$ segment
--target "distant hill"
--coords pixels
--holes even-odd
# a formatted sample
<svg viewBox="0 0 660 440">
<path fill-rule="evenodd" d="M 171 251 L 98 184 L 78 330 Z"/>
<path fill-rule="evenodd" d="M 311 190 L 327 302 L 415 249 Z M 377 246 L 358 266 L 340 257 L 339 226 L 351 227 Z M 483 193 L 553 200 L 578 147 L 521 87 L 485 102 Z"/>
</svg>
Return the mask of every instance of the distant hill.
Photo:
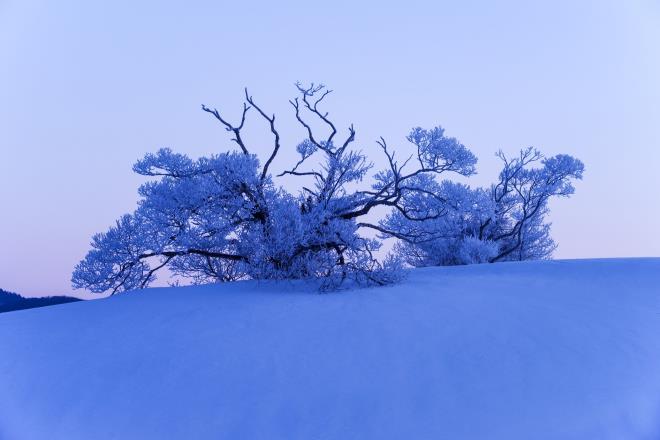
<svg viewBox="0 0 660 440">
<path fill-rule="evenodd" d="M 26 298 L 18 294 L 0 289 L 0 313 L 10 311 L 40 307 L 79 301 L 81 300 L 75 297 L 61 296 L 54 296 L 34 298 Z"/>
</svg>

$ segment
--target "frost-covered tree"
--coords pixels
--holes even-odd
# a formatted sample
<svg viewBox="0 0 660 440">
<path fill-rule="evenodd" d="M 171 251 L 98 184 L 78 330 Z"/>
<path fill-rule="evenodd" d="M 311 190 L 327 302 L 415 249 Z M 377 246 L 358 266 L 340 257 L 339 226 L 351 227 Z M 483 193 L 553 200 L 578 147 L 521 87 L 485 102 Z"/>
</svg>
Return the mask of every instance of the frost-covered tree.
<svg viewBox="0 0 660 440">
<path fill-rule="evenodd" d="M 246 91 L 240 122 L 232 125 L 218 110 L 203 106 L 231 135 L 238 149 L 196 159 L 164 149 L 146 156 L 134 165 L 134 171 L 150 179 L 139 188 L 139 206 L 133 213 L 124 215 L 108 231 L 93 236 L 90 251 L 74 270 L 72 278 L 73 287 L 112 293 L 148 286 L 163 268 L 197 283 L 243 279 L 322 278 L 325 286 L 334 286 L 348 279 L 364 284 L 385 284 L 397 278 L 398 260 L 390 257 L 381 263 L 373 256 L 381 243 L 360 233 L 365 227 L 385 232 L 381 225 L 362 221 L 375 207 L 386 207 L 413 223 L 438 219 L 446 214 L 447 208 L 418 204 L 417 200 L 437 198 L 432 189 L 438 175 L 453 172 L 467 177 L 475 172 L 476 157 L 454 138 L 446 137 L 441 127 L 430 130 L 414 129 L 408 138 L 415 148 L 413 155 L 401 165 L 382 138 L 378 141 L 389 167 L 376 173 L 371 187 L 358 188 L 373 167 L 363 153 L 351 148 L 355 140 L 355 129 L 351 125 L 342 140 L 335 125 L 319 106 L 330 91 L 323 86 L 298 86 L 299 96 L 291 101 L 297 120 L 308 135 L 296 148 L 300 160 L 279 174 L 299 177 L 302 183 L 299 193 L 292 194 L 275 185 L 271 167 L 281 148 L 281 139 L 275 123 L 275 116 L 265 112 Z M 252 108 L 267 123 L 274 142 L 263 164 L 244 140 L 243 131 L 248 113 Z M 406 230 L 388 231 L 393 237 L 412 238 Z M 326 128 L 323 135 L 314 130 L 309 117 Z"/>
<path fill-rule="evenodd" d="M 499 181 L 491 187 L 491 197 L 495 204 L 495 216 L 481 224 L 479 238 L 499 242 L 499 253 L 490 261 L 540 259 L 549 258 L 556 246 L 549 236 L 550 225 L 545 222 L 548 200 L 553 197 L 568 197 L 576 191 L 571 181 L 583 178 L 584 166 L 582 162 L 571 156 L 562 154 L 546 158 L 537 150 L 530 147 L 520 151 L 518 157 L 509 160 L 500 150 L 497 155 L 503 162 L 503 168 L 499 176 Z M 534 167 L 537 163 L 542 166 Z"/>
<path fill-rule="evenodd" d="M 432 184 L 426 186 L 434 196 L 424 198 L 414 195 L 411 201 L 423 210 L 445 211 L 440 217 L 421 222 L 412 221 L 396 212 L 391 213 L 380 223 L 383 232 L 397 233 L 402 240 L 395 248 L 412 266 L 449 265 L 516 260 L 545 259 L 550 257 L 556 246 L 549 234 L 550 226 L 545 219 L 548 212 L 548 202 L 551 197 L 566 197 L 574 193 L 573 180 L 582 178 L 584 167 L 581 161 L 567 155 L 558 155 L 547 159 L 533 147 L 521 151 L 517 157 L 509 159 L 500 151 L 497 155 L 504 164 L 498 182 L 487 189 L 472 189 L 467 186 L 454 183 Z"/>
</svg>

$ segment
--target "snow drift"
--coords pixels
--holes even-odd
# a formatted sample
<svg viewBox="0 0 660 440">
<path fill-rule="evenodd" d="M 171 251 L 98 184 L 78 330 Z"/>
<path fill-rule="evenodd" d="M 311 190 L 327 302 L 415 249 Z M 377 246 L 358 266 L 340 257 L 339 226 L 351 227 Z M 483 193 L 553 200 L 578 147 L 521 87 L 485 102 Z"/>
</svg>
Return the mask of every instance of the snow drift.
<svg viewBox="0 0 660 440">
<path fill-rule="evenodd" d="M 316 295 L 303 283 L 241 282 L 200 287 L 156 288 L 99 300 L 0 314 L 0 439 L 12 439 L 447 439 L 660 439 L 660 259 L 537 262 L 417 269 L 399 286 Z"/>
</svg>

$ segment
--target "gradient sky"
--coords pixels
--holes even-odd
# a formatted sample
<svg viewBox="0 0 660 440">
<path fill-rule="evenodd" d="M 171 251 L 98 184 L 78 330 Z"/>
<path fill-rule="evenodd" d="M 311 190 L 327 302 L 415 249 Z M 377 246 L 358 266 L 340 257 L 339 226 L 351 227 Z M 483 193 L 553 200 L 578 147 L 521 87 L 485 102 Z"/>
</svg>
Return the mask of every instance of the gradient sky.
<svg viewBox="0 0 660 440">
<path fill-rule="evenodd" d="M 226 132 L 199 108 L 202 102 L 222 110 L 229 119 L 239 117 L 243 87 L 247 85 L 260 106 L 278 114 L 285 150 L 272 169 L 281 170 L 294 156 L 294 145 L 304 137 L 288 105 L 295 80 L 323 82 L 335 91 L 326 106 L 340 126 L 357 125 L 359 146 L 379 162 L 374 141 L 382 134 L 392 146 L 407 152 L 404 137 L 411 127 L 441 125 L 473 150 L 479 158 L 479 174 L 469 181 L 476 186 L 494 181 L 499 165 L 493 154 L 499 148 L 511 154 L 530 144 L 548 154 L 571 153 L 586 163 L 586 173 L 573 198 L 552 202 L 553 237 L 560 243 L 556 258 L 660 256 L 660 179 L 660 4 L 659 0 L 583 1 L 413 1 L 359 5 L 350 2 L 254 2 L 80 1 L 0 0 L 0 287 L 27 295 L 72 293 L 69 280 L 72 268 L 85 254 L 92 234 L 106 229 L 120 215 L 134 209 L 141 178 L 132 174 L 131 166 L 142 154 L 166 146 L 197 157 L 231 147 Z M 264 154 L 271 145 L 263 121 L 255 118 L 248 127 L 254 151 Z"/>
</svg>

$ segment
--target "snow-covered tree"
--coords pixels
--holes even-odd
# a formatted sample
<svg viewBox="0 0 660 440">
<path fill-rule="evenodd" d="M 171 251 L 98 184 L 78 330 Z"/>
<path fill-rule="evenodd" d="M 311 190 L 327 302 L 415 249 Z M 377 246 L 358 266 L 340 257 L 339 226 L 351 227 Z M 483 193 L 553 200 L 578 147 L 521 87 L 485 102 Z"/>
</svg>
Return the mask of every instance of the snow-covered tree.
<svg viewBox="0 0 660 440">
<path fill-rule="evenodd" d="M 549 226 L 544 220 L 548 210 L 547 203 L 551 197 L 567 197 L 573 194 L 575 190 L 571 180 L 583 178 L 584 164 L 574 157 L 562 154 L 546 158 L 537 150 L 530 147 L 520 151 L 518 157 L 509 160 L 501 151 L 497 154 L 504 164 L 497 183 L 491 187 L 491 195 L 496 207 L 496 215 L 493 220 L 482 222 L 479 238 L 485 238 L 498 242 L 500 246 L 499 252 L 491 261 L 537 259 L 549 258 L 556 246 L 549 236 Z M 541 167 L 532 167 L 539 163 Z"/>
<path fill-rule="evenodd" d="M 515 260 L 546 259 L 550 257 L 556 246 L 549 234 L 550 226 L 545 219 L 548 212 L 548 202 L 551 197 L 567 197 L 575 192 L 571 180 L 582 178 L 584 167 L 581 161 L 567 155 L 558 155 L 547 159 L 533 147 L 521 151 L 517 157 L 509 159 L 500 151 L 497 155 L 504 163 L 498 182 L 487 189 L 472 189 L 467 186 L 448 182 L 426 185 L 433 197 L 412 196 L 410 203 L 415 203 L 420 210 L 442 212 L 440 217 L 421 222 L 413 221 L 397 212 L 390 213 L 381 223 L 381 230 L 392 235 L 397 234 L 402 240 L 395 248 L 412 266 L 448 265 Z"/>
<path fill-rule="evenodd" d="M 583 164 L 572 156 L 562 155 L 546 158 L 534 149 L 525 149 L 514 160 L 498 153 L 504 165 L 498 182 L 486 190 L 439 179 L 445 172 L 468 176 L 475 173 L 476 157 L 457 139 L 445 136 L 443 128 L 413 129 L 407 137 L 414 152 L 401 164 L 382 137 L 377 143 L 387 160 L 387 167 L 373 174 L 371 186 L 360 186 L 373 168 L 363 152 L 353 149 L 356 133 L 352 124 L 343 138 L 320 104 L 330 92 L 323 85 L 297 86 L 299 96 L 290 101 L 297 119 L 307 136 L 295 147 L 300 159 L 274 177 L 270 169 L 282 146 L 274 115 L 266 113 L 246 91 L 239 124 L 231 124 L 218 110 L 203 106 L 229 133 L 238 149 L 196 159 L 164 149 L 144 157 L 133 166 L 135 172 L 150 179 L 139 188 L 140 199 L 136 211 L 121 217 L 111 228 L 92 237 L 92 248 L 72 273 L 73 286 L 97 292 L 118 292 L 148 286 L 162 269 L 196 283 L 249 279 L 282 279 L 319 278 L 327 289 L 349 280 L 363 284 L 384 284 L 397 280 L 402 261 L 414 266 L 465 264 L 520 259 L 548 258 L 555 248 L 546 219 L 548 200 L 554 196 L 569 196 L 574 190 L 570 180 L 582 178 Z M 274 142 L 263 163 L 244 141 L 243 131 L 249 110 L 253 109 L 267 123 Z M 380 263 L 374 256 L 384 238 L 396 237 L 395 253 Z M 300 190 L 294 194 L 276 185 L 274 179 L 286 175 L 300 179 Z M 390 210 L 383 220 L 375 223 L 364 220 L 378 206 Z M 370 238 L 361 233 L 365 229 L 377 230 L 379 238 Z M 324 127 L 323 134 L 311 126 Z"/>
<path fill-rule="evenodd" d="M 376 207 L 387 207 L 413 223 L 436 219 L 444 215 L 447 209 L 423 208 L 415 200 L 437 197 L 431 189 L 437 176 L 444 173 L 457 173 L 468 177 L 475 172 L 476 157 L 454 138 L 446 137 L 440 127 L 430 130 L 414 129 L 408 138 L 415 148 L 413 155 L 400 165 L 382 137 L 378 142 L 388 162 L 388 168 L 375 173 L 372 187 L 357 189 L 372 167 L 363 153 L 352 149 L 356 132 L 352 125 L 343 139 L 338 139 L 338 129 L 319 106 L 330 91 L 322 86 L 298 86 L 299 96 L 291 101 L 297 119 L 308 135 L 296 148 L 300 160 L 278 175 L 298 176 L 304 182 L 296 195 L 275 186 L 270 168 L 282 146 L 274 115 L 267 114 L 246 91 L 241 119 L 238 124 L 229 123 L 218 110 L 203 106 L 230 134 L 238 149 L 194 160 L 166 149 L 147 155 L 135 164 L 134 171 L 151 179 L 139 188 L 140 202 L 135 212 L 123 216 L 108 231 L 93 236 L 90 251 L 74 270 L 72 278 L 73 287 L 112 293 L 149 286 L 157 272 L 167 268 L 173 273 L 197 283 L 240 279 L 323 278 L 323 286 L 333 287 L 348 279 L 364 284 L 382 284 L 394 281 L 398 276 L 399 260 L 391 257 L 381 263 L 373 255 L 382 243 L 359 232 L 366 227 L 383 232 L 381 225 L 360 221 Z M 267 123 L 273 138 L 273 146 L 263 164 L 244 141 L 243 130 L 249 109 L 254 109 Z M 313 131 L 310 116 L 326 128 L 324 136 Z M 407 238 L 406 230 L 390 231 L 393 236 Z"/>
</svg>

